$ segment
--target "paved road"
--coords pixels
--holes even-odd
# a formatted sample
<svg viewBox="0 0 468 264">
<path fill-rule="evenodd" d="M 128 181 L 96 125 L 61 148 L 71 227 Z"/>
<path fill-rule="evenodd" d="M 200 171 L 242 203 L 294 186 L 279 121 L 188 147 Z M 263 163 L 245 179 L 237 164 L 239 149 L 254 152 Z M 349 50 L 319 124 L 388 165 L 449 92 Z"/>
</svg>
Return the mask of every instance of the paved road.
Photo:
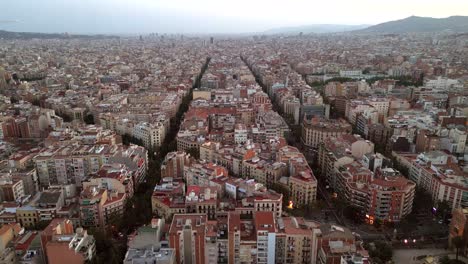
<svg viewBox="0 0 468 264">
<path fill-rule="evenodd" d="M 393 259 L 396 264 L 417 264 L 424 263 L 420 260 L 415 259 L 419 256 L 425 255 L 438 256 L 449 255 L 449 257 L 453 259 L 455 258 L 455 254 L 451 251 L 446 250 L 442 249 L 432 248 L 427 249 L 398 249 L 393 251 Z M 468 264 L 468 259 L 463 257 L 459 257 L 459 259 Z"/>
<path fill-rule="evenodd" d="M 394 260 L 396 264 L 412 264 L 421 263 L 421 261 L 415 260 L 417 256 L 428 255 L 436 255 L 446 253 L 450 253 L 450 251 L 447 251 L 443 249 L 438 249 L 432 248 L 434 249 L 398 249 L 393 251 L 393 260 Z"/>
</svg>

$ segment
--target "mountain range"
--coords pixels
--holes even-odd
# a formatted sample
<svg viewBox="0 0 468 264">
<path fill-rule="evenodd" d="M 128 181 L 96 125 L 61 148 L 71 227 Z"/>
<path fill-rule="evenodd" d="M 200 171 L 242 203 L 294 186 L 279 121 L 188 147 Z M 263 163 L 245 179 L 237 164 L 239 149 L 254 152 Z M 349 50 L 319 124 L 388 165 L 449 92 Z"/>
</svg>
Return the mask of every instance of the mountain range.
<svg viewBox="0 0 468 264">
<path fill-rule="evenodd" d="M 265 31 L 264 34 L 298 34 L 301 32 L 305 34 L 314 33 L 318 34 L 323 33 L 329 33 L 344 32 L 358 30 L 367 28 L 371 25 L 352 25 L 330 24 L 312 24 L 314 25 L 309 25 L 293 27 L 288 27 L 276 28 Z"/>
<path fill-rule="evenodd" d="M 468 32 L 468 16 L 452 16 L 445 18 L 438 18 L 424 17 L 412 16 L 407 18 L 399 20 L 387 22 L 368 27 L 364 29 L 358 30 L 358 32 L 367 33 L 412 33 L 435 32 Z"/>
<path fill-rule="evenodd" d="M 412 16 L 407 18 L 399 20 L 391 21 L 375 25 L 351 25 L 329 24 L 316 24 L 303 26 L 276 28 L 265 31 L 260 33 L 269 35 L 280 34 L 287 34 L 289 35 L 302 33 L 307 34 L 313 33 L 317 34 L 330 33 L 337 33 L 344 32 L 362 34 L 379 34 L 402 33 L 445 32 L 468 33 L 468 16 L 453 16 L 445 18 L 436 18 Z M 73 35 L 53 33 L 15 32 L 0 30 L 0 38 L 7 39 L 28 39 L 37 38 L 48 39 L 55 38 L 59 39 L 78 38 L 85 38 L 94 39 L 99 38 L 115 38 L 115 36 L 103 35 Z"/>
<path fill-rule="evenodd" d="M 265 31 L 264 34 L 298 34 L 301 32 L 305 34 L 314 33 L 318 34 L 323 33 L 336 33 L 341 32 L 364 33 L 406 33 L 439 32 L 468 32 L 468 16 L 453 16 L 445 18 L 436 18 L 412 16 L 401 20 L 391 21 L 375 25 L 345 25 L 321 24 L 293 27 L 278 28 Z"/>
<path fill-rule="evenodd" d="M 62 34 L 56 33 L 46 33 L 24 32 L 14 32 L 2 30 L 0 30 L 0 38 L 7 39 L 31 39 L 35 38 L 40 39 L 67 39 L 71 38 L 90 39 L 116 38 L 115 36 L 101 35 L 87 35 L 83 34 L 77 35 Z"/>
</svg>

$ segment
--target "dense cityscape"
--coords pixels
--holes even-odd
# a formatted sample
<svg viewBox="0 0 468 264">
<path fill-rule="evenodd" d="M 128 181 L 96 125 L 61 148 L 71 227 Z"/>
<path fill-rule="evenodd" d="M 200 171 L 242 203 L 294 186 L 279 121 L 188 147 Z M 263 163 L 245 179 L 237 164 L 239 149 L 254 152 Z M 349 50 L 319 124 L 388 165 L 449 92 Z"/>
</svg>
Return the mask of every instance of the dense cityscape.
<svg viewBox="0 0 468 264">
<path fill-rule="evenodd" d="M 445 33 L 379 34 L 313 34 L 236 36 L 163 34 L 155 33 L 132 37 L 0 39 L 0 263 L 135 263 L 258 263 L 368 264 L 373 263 L 466 263 L 468 251 L 468 154 L 467 142 L 468 106 L 468 34 Z"/>
</svg>

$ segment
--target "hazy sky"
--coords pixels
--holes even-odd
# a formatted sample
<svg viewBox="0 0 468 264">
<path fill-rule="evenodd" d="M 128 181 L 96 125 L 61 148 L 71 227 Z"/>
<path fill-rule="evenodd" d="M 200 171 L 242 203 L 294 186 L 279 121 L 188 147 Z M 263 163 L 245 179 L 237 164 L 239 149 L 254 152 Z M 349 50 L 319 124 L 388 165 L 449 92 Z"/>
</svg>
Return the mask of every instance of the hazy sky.
<svg viewBox="0 0 468 264">
<path fill-rule="evenodd" d="M 146 33 L 150 32 L 165 33 L 225 33 L 256 32 L 278 27 L 314 24 L 375 24 L 391 20 L 399 19 L 413 15 L 421 16 L 444 17 L 455 15 L 468 15 L 468 0 L 303 0 L 176 0 L 6 0 L 1 3 L 2 11 L 0 15 L 0 29 L 16 31 L 48 32 L 91 33 Z"/>
</svg>

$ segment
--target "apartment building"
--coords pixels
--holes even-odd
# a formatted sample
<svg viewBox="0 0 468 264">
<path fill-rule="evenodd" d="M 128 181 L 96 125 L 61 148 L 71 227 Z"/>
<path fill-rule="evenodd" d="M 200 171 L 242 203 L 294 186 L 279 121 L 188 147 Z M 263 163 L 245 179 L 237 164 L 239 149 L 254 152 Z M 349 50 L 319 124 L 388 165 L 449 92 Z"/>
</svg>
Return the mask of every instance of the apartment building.
<svg viewBox="0 0 468 264">
<path fill-rule="evenodd" d="M 208 219 L 212 220 L 216 219 L 217 208 L 218 200 L 217 202 L 218 195 L 217 191 L 215 187 L 204 187 L 189 185 L 187 188 L 187 193 L 185 197 L 186 213 L 192 213 L 203 214 L 207 215 Z"/>
<path fill-rule="evenodd" d="M 352 127 L 348 122 L 343 119 L 334 120 L 317 117 L 312 117 L 310 120 L 304 119 L 302 125 L 302 131 L 301 136 L 302 142 L 305 146 L 314 148 L 318 148 L 319 144 L 329 137 L 338 137 L 344 134 L 350 134 L 352 131 Z"/>
<path fill-rule="evenodd" d="M 371 142 L 363 139 L 357 135 L 343 135 L 339 137 L 331 137 L 324 140 L 319 146 L 318 164 L 321 170 L 321 174 L 332 188 L 336 188 L 335 168 L 353 162 L 355 159 L 360 160 L 366 154 L 374 152 L 374 144 Z"/>
<path fill-rule="evenodd" d="M 311 171 L 309 172 L 302 172 L 298 175 L 296 175 L 289 177 L 289 183 L 290 197 L 292 202 L 294 206 L 306 206 L 310 205 L 314 203 L 316 199 L 317 187 L 317 182 Z"/>
<path fill-rule="evenodd" d="M 183 263 L 204 264 L 206 259 L 205 252 L 205 246 L 206 242 L 205 238 L 206 234 L 206 225 L 208 220 L 206 214 L 175 214 L 169 229 L 169 246 L 175 249 L 176 253 L 176 263 Z"/>
<path fill-rule="evenodd" d="M 9 174 L 4 177 L 0 177 L 0 200 L 3 202 L 13 202 L 17 201 L 25 196 L 24 184 L 22 179 L 14 178 Z"/>
<path fill-rule="evenodd" d="M 185 199 L 185 184 L 181 181 L 176 181 L 169 177 L 167 177 L 162 179 L 160 184 L 155 186 L 152 196 L 151 200 L 152 204 L 152 211 L 162 218 L 169 220 L 173 214 L 181 214 L 186 212 Z"/>
<path fill-rule="evenodd" d="M 164 140 L 167 133 L 168 127 L 165 127 L 164 123 L 159 122 L 153 123 L 142 122 L 135 125 L 133 129 L 133 136 L 137 139 L 141 140 L 146 148 L 155 148 L 161 146 Z"/>
<path fill-rule="evenodd" d="M 304 218 L 298 217 L 281 217 L 277 219 L 277 225 L 278 229 L 276 238 L 275 263 L 312 263 L 313 255 L 312 247 L 313 233 L 313 229 L 318 228 L 318 224 L 314 222 L 307 222 Z"/>
<path fill-rule="evenodd" d="M 245 124 L 237 124 L 235 125 L 234 134 L 234 143 L 237 144 L 242 144 L 248 141 L 248 132 L 247 128 Z"/>
<path fill-rule="evenodd" d="M 275 217 L 279 217 L 282 216 L 283 195 L 270 190 L 267 191 L 263 192 L 256 192 L 253 197 L 253 211 L 269 211 L 273 212 Z"/>
<path fill-rule="evenodd" d="M 183 178 L 185 166 L 189 166 L 192 161 L 189 154 L 186 153 L 182 151 L 178 151 L 176 152 L 169 152 L 166 156 L 164 160 L 161 165 L 161 178 L 169 177 L 176 178 Z"/>
<path fill-rule="evenodd" d="M 90 177 L 83 181 L 82 185 L 85 190 L 89 186 L 98 186 L 98 188 L 103 188 L 109 191 L 114 191 L 120 193 L 125 193 L 128 198 L 130 198 L 133 196 L 135 189 L 132 174 L 125 165 L 112 163 L 103 165 L 99 171 L 95 174 L 90 175 Z"/>
<path fill-rule="evenodd" d="M 115 191 L 108 190 L 104 188 L 99 188 L 98 186 L 88 185 L 81 193 L 79 198 L 80 212 L 80 222 L 83 227 L 95 227 L 104 228 L 113 221 L 121 217 L 122 217 L 126 198 L 126 194 Z"/>
<path fill-rule="evenodd" d="M 372 108 L 373 109 L 367 109 L 362 112 L 357 114 L 356 121 L 356 132 L 360 134 L 365 136 L 369 135 L 370 126 L 374 125 L 379 123 L 379 114 L 377 110 Z"/>
<path fill-rule="evenodd" d="M 241 233 L 241 221 L 240 214 L 235 212 L 229 212 L 228 215 L 228 263 L 232 263 L 239 264 L 240 262 L 240 255 Z"/>
<path fill-rule="evenodd" d="M 354 234 L 349 229 L 335 225 L 323 224 L 313 230 L 313 235 L 312 246 L 313 256 L 312 263 L 325 264 L 340 263 L 342 256 L 357 253 L 369 259 L 369 254 L 364 249 L 361 243 L 356 238 Z"/>
<path fill-rule="evenodd" d="M 147 151 L 142 147 L 133 145 L 129 147 L 119 145 L 85 145 L 75 144 L 75 145 L 43 149 L 35 158 L 35 164 L 40 185 L 44 187 L 51 185 L 67 184 L 71 183 L 81 187 L 81 182 L 86 179 L 89 175 L 98 173 L 99 169 L 105 164 L 110 163 L 121 163 L 126 165 L 128 169 L 132 171 L 134 179 L 135 185 L 143 181 L 146 175 L 147 165 Z"/>
<path fill-rule="evenodd" d="M 366 215 L 368 222 L 372 223 L 377 219 L 384 221 L 397 222 L 407 215 L 411 213 L 413 201 L 415 193 L 416 183 L 409 181 L 392 168 L 377 168 L 374 172 L 365 167 L 363 163 L 355 161 L 355 162 L 338 167 L 336 173 L 337 183 L 336 192 L 352 205 L 362 210 Z"/>
<path fill-rule="evenodd" d="M 211 162 L 203 162 L 198 163 L 194 162 L 188 166 L 184 166 L 184 170 L 183 171 L 184 175 L 183 176 L 187 183 L 187 185 L 210 186 L 210 180 L 215 178 L 224 176 L 228 176 L 228 172 L 226 168 Z"/>
<path fill-rule="evenodd" d="M 176 264 L 175 255 L 175 249 L 171 248 L 151 249 L 153 248 L 147 249 L 133 249 L 131 247 L 126 253 L 124 261 L 123 259 L 123 264 L 147 263 L 170 264 Z"/>
<path fill-rule="evenodd" d="M 255 228 L 255 232 L 257 243 L 256 247 L 257 249 L 256 263 L 261 264 L 275 264 L 276 248 L 276 228 L 275 215 L 271 212 L 255 212 L 253 218 L 254 216 Z"/>
<path fill-rule="evenodd" d="M 12 242 L 19 237 L 22 230 L 20 225 L 17 223 L 13 223 L 4 225 L 0 229 L 0 260 L 4 263 L 12 264 L 18 262 L 16 254 L 20 252 L 16 252 L 15 248 L 11 246 Z"/>
<path fill-rule="evenodd" d="M 288 185 L 291 200 L 295 206 L 302 206 L 314 203 L 316 199 L 317 185 L 317 180 L 312 170 L 309 166 L 304 156 L 297 148 L 289 146 L 281 147 L 277 154 L 277 162 L 283 162 L 287 165 L 288 173 Z"/>
<path fill-rule="evenodd" d="M 74 231 L 72 222 L 67 219 L 58 219 L 53 220 L 41 233 L 41 243 L 45 254 L 47 258 L 48 263 L 57 264 L 62 263 L 65 259 L 67 263 L 76 264 L 81 264 L 92 260 L 96 253 L 96 248 L 94 236 L 88 234 L 86 230 L 82 228 L 78 228 Z"/>
<path fill-rule="evenodd" d="M 431 193 L 434 202 L 443 201 L 447 201 L 453 210 L 457 208 L 463 208 L 468 206 L 466 199 L 464 199 L 468 193 L 468 184 L 466 181 L 466 173 L 457 163 L 456 157 L 441 151 L 432 151 L 419 154 L 406 154 L 396 153 L 397 159 L 405 166 L 409 169 L 409 178 L 413 181 L 420 187 Z"/>
<path fill-rule="evenodd" d="M 453 247 L 453 245 L 452 241 L 454 237 L 462 237 L 463 241 L 464 241 L 463 245 L 464 245 L 461 249 L 461 254 L 466 254 L 468 249 L 468 209 L 466 208 L 458 208 L 452 211 L 452 219 L 449 226 L 449 246 Z"/>
</svg>

